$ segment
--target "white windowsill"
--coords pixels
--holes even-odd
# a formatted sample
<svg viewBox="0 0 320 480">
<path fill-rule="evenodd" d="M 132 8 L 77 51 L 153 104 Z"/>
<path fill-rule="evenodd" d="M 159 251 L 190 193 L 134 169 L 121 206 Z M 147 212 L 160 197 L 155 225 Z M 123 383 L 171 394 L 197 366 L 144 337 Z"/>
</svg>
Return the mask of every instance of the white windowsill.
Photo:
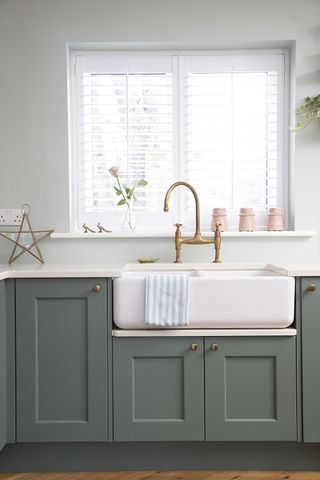
<svg viewBox="0 0 320 480">
<path fill-rule="evenodd" d="M 118 230 L 111 233 L 87 233 L 79 232 L 57 233 L 51 233 L 51 239 L 95 239 L 118 238 L 167 238 L 174 237 L 174 229 L 170 230 L 148 230 L 138 229 L 133 232 L 129 233 Z M 274 238 L 278 237 L 282 238 L 293 237 L 311 237 L 316 235 L 316 231 L 281 231 L 277 232 L 263 231 L 246 232 L 232 231 L 221 232 L 222 238 L 256 238 L 260 237 L 267 238 Z M 193 236 L 194 232 L 190 231 L 182 231 L 182 237 L 187 238 Z M 202 235 L 205 237 L 209 237 L 215 234 L 211 231 L 202 231 Z"/>
</svg>

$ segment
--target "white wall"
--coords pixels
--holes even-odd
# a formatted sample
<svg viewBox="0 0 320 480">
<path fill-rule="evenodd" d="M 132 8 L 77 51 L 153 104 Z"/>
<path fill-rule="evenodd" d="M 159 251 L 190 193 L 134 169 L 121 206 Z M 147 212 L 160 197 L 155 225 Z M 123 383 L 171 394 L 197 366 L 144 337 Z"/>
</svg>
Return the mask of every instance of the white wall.
<svg viewBox="0 0 320 480">
<path fill-rule="evenodd" d="M 235 47 L 240 44 L 292 40 L 297 41 L 297 98 L 318 93 L 320 89 L 320 0 L 293 1 L 283 0 L 175 0 L 0 0 L 0 207 L 17 207 L 26 202 L 32 205 L 31 220 L 35 227 L 53 227 L 57 232 L 68 231 L 69 217 L 66 46 L 66 42 L 163 42 Z M 172 239 L 116 239 L 94 241 L 89 240 L 50 240 L 42 242 L 42 249 L 47 262 L 84 263 L 131 261 L 141 255 L 160 256 L 162 261 L 171 261 L 174 250 Z M 295 184 L 296 229 L 320 231 L 320 125 L 310 128 L 296 137 Z M 222 248 L 224 261 L 320 261 L 319 235 L 309 239 L 225 239 Z M 212 248 L 185 246 L 183 253 L 183 259 L 209 261 L 212 256 Z M 7 241 L 0 240 L 0 263 L 6 263 L 11 247 Z"/>
</svg>

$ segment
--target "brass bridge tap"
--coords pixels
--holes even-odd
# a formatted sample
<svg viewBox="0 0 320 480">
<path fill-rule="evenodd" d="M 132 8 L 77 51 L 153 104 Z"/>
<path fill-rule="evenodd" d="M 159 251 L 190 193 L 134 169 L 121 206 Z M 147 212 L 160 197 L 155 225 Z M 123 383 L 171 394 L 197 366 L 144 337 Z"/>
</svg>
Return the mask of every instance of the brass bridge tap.
<svg viewBox="0 0 320 480">
<path fill-rule="evenodd" d="M 180 228 L 183 224 L 176 224 L 175 241 L 176 259 L 174 263 L 181 263 L 181 244 L 192 244 L 196 245 L 203 244 L 214 244 L 215 250 L 215 257 L 212 263 L 221 263 L 220 257 L 221 239 L 220 228 L 221 224 L 215 224 L 215 231 L 214 238 L 203 238 L 200 231 L 200 212 L 199 199 L 197 194 L 195 190 L 188 182 L 178 181 L 171 185 L 167 191 L 165 196 L 164 203 L 164 210 L 165 212 L 169 211 L 168 202 L 173 189 L 181 185 L 186 187 L 190 189 L 194 197 L 196 210 L 195 213 L 195 233 L 193 237 L 188 239 L 183 239 L 182 237 Z"/>
</svg>

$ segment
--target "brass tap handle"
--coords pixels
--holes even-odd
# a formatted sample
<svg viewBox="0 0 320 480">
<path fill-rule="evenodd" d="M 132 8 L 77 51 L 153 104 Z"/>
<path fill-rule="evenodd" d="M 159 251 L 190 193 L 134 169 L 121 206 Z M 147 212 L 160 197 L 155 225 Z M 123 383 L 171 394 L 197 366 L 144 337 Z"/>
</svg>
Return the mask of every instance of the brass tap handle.
<svg viewBox="0 0 320 480">
<path fill-rule="evenodd" d="M 100 284 L 95 284 L 92 288 L 92 290 L 93 292 L 98 293 L 100 292 L 102 287 L 101 286 Z"/>
<path fill-rule="evenodd" d="M 217 344 L 213 344 L 210 346 L 210 350 L 213 351 L 217 351 L 219 349 L 219 345 Z"/>
<path fill-rule="evenodd" d="M 307 288 L 307 291 L 312 292 L 314 292 L 317 288 L 318 287 L 314 284 L 309 284 Z"/>
<path fill-rule="evenodd" d="M 180 227 L 183 225 L 179 223 L 176 223 L 175 226 L 176 226 L 175 237 L 175 242 L 176 258 L 174 263 L 182 263 L 181 260 L 181 243 L 182 239 Z"/>
<path fill-rule="evenodd" d="M 215 232 L 214 238 L 215 254 L 215 258 L 213 262 L 214 263 L 221 263 L 220 257 L 221 243 L 221 238 L 220 227 L 223 225 L 220 223 L 215 223 L 215 228 L 214 232 Z"/>
<path fill-rule="evenodd" d="M 198 347 L 198 344 L 194 343 L 193 342 L 190 346 L 191 351 L 197 351 Z"/>
</svg>

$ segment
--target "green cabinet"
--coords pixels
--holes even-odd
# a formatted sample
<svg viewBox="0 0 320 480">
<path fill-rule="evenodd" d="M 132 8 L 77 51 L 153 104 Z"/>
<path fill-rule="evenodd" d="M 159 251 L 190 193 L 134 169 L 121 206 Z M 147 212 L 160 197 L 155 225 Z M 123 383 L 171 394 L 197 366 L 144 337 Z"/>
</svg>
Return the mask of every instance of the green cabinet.
<svg viewBox="0 0 320 480">
<path fill-rule="evenodd" d="M 236 441 L 241 440 L 251 441 L 288 440 L 297 440 L 296 403 L 296 374 L 295 337 L 216 337 L 205 339 L 205 392 L 206 414 L 206 439 L 214 441 Z"/>
<path fill-rule="evenodd" d="M 156 338 L 114 338 L 114 441 L 173 440 L 206 440 L 210 441 L 239 440 L 297 440 L 296 402 L 296 374 L 295 337 L 220 337 L 204 338 L 180 337 Z"/>
<path fill-rule="evenodd" d="M 320 346 L 320 278 L 303 278 L 301 282 L 301 307 L 302 329 L 302 388 L 303 410 L 303 438 L 304 442 L 320 442 Z"/>
<path fill-rule="evenodd" d="M 113 348 L 114 360 L 114 437 L 115 441 L 199 440 L 204 440 L 203 363 L 203 343 L 202 338 L 160 338 L 114 338 Z"/>
<path fill-rule="evenodd" d="M 107 281 L 103 279 L 76 279 L 28 279 L 16 281 L 16 339 L 17 403 L 17 442 L 64 441 L 101 441 L 108 440 L 107 409 Z"/>
<path fill-rule="evenodd" d="M 5 282 L 0 280 L 0 452 L 5 445 L 7 441 L 7 376 L 6 371 L 7 367 L 6 354 L 6 311 L 5 304 L 6 306 L 5 289 Z"/>
</svg>

